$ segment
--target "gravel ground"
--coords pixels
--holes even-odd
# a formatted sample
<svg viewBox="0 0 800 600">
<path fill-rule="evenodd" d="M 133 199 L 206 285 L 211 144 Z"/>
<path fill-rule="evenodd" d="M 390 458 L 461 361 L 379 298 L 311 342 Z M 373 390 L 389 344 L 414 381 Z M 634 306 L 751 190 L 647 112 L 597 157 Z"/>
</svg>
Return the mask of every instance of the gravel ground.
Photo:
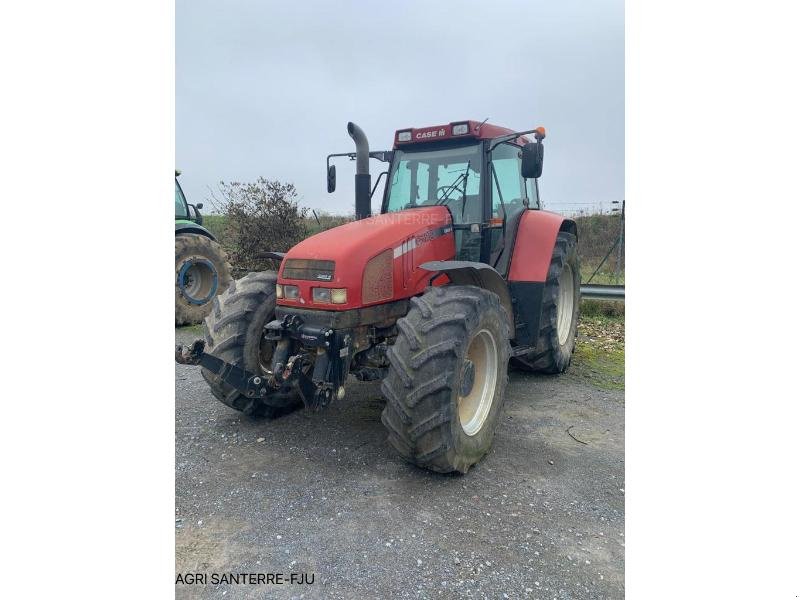
<svg viewBox="0 0 800 600">
<path fill-rule="evenodd" d="M 511 371 L 505 409 L 491 453 L 465 476 L 441 476 L 410 466 L 396 457 L 386 443 L 380 416 L 383 404 L 378 383 L 349 382 L 346 398 L 317 413 L 300 411 L 272 422 L 252 421 L 214 400 L 196 368 L 176 365 L 176 574 L 207 573 L 207 585 L 176 585 L 176 598 L 572 598 L 624 598 L 624 392 L 594 387 L 576 364 L 572 374 L 544 378 Z M 211 584 L 211 573 L 314 573 L 314 584 L 253 585 Z M 199 337 L 195 330 L 176 330 L 177 341 L 185 343 Z"/>
</svg>

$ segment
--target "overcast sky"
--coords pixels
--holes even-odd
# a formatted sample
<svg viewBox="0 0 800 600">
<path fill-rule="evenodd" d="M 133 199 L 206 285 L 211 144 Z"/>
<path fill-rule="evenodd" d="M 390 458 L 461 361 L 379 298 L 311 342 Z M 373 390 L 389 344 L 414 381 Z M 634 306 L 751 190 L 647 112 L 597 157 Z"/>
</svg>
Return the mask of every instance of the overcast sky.
<svg viewBox="0 0 800 600">
<path fill-rule="evenodd" d="M 345 126 L 350 119 L 365 129 L 372 150 L 390 149 L 395 129 L 442 124 L 462 119 L 490 119 L 491 123 L 521 130 L 543 125 L 547 130 L 544 172 L 539 184 L 546 209 L 565 210 L 604 205 L 624 197 L 624 5 L 621 0 L 567 1 L 490 1 L 297 2 L 176 0 L 176 167 L 183 171 L 180 180 L 190 202 L 207 201 L 209 188 L 221 181 L 251 181 L 260 176 L 295 183 L 303 206 L 340 214 L 352 211 L 354 163 L 337 162 L 339 189 L 332 195 L 326 194 L 325 158 L 328 153 L 353 151 Z M 370 161 L 374 180 L 382 163 Z"/>
</svg>

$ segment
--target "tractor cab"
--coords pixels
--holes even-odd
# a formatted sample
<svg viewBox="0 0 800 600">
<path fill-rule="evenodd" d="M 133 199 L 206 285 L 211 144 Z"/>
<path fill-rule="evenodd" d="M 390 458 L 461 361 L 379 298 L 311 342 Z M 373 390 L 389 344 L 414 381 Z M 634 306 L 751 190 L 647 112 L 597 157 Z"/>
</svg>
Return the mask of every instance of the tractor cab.
<svg viewBox="0 0 800 600">
<path fill-rule="evenodd" d="M 203 208 L 203 203 L 192 204 L 188 203 L 180 185 L 178 181 L 178 177 L 181 171 L 177 170 L 175 172 L 175 217 L 176 221 L 188 222 L 192 222 L 202 226 L 203 220 L 202 215 L 199 210 Z"/>
<path fill-rule="evenodd" d="M 540 209 L 538 179 L 542 170 L 544 128 L 521 132 L 477 121 L 463 121 L 438 126 L 396 130 L 392 151 L 369 152 L 363 132 L 351 123 L 347 129 L 358 145 L 363 144 L 362 159 L 370 158 L 389 163 L 388 169 L 381 173 L 372 188 L 367 160 L 363 160 L 356 173 L 356 219 L 367 218 L 371 213 L 371 200 L 382 177 L 387 177 L 380 213 L 392 213 L 436 206 L 445 206 L 451 215 L 454 231 L 456 260 L 487 264 L 504 276 L 508 273 L 515 237 L 523 212 L 528 209 Z M 328 155 L 328 192 L 334 191 L 336 186 L 336 168 L 330 162 L 333 157 L 346 156 L 355 161 L 359 152 Z M 525 134 L 533 133 L 537 142 L 531 143 Z"/>
<path fill-rule="evenodd" d="M 527 179 L 522 177 L 523 148 L 528 140 L 509 129 L 471 121 L 440 126 L 397 131 L 381 212 L 392 212 L 430 206 L 446 206 L 451 213 L 455 232 L 456 260 L 479 262 L 489 264 L 503 274 L 507 271 L 510 254 L 506 249 L 514 245 L 506 243 L 516 230 L 522 211 L 530 208 L 539 209 L 538 189 L 535 178 Z"/>
</svg>

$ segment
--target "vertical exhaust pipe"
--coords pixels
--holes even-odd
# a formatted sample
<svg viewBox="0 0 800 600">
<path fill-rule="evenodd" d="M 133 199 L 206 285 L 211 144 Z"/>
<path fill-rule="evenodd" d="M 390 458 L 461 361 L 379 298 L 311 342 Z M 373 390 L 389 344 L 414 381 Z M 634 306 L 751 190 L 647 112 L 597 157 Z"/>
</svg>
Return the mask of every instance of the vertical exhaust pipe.
<svg viewBox="0 0 800 600">
<path fill-rule="evenodd" d="M 356 147 L 355 201 L 355 207 L 356 219 L 361 219 L 369 217 L 371 213 L 370 199 L 371 185 L 371 177 L 369 171 L 369 147 L 367 138 L 362 129 L 352 122 L 348 122 L 347 129 L 348 133 L 355 143 Z"/>
</svg>

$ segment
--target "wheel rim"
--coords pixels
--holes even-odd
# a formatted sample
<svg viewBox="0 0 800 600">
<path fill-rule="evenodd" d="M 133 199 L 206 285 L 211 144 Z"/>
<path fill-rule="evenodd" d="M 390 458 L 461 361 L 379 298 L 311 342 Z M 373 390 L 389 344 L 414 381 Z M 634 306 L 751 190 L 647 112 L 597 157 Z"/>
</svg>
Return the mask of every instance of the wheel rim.
<svg viewBox="0 0 800 600">
<path fill-rule="evenodd" d="M 271 372 L 272 364 L 272 360 L 275 348 L 275 342 L 269 341 L 265 339 L 264 335 L 262 335 L 259 346 L 259 366 L 263 375 Z"/>
<path fill-rule="evenodd" d="M 218 284 L 217 272 L 213 264 L 207 259 L 192 258 L 183 263 L 179 272 L 177 284 L 181 293 L 189 303 L 199 305 L 205 304 L 213 298 L 216 293 Z"/>
<path fill-rule="evenodd" d="M 498 356 L 497 345 L 493 334 L 484 328 L 471 340 L 462 369 L 462 380 L 466 377 L 472 378 L 472 382 L 468 389 L 462 389 L 458 398 L 458 410 L 461 427 L 468 436 L 473 436 L 480 431 L 490 411 L 493 402 L 498 374 Z"/>
<path fill-rule="evenodd" d="M 566 263 L 559 278 L 559 291 L 557 309 L 557 332 L 560 345 L 565 344 L 568 339 L 571 328 L 574 305 L 574 283 L 572 267 Z"/>
</svg>

